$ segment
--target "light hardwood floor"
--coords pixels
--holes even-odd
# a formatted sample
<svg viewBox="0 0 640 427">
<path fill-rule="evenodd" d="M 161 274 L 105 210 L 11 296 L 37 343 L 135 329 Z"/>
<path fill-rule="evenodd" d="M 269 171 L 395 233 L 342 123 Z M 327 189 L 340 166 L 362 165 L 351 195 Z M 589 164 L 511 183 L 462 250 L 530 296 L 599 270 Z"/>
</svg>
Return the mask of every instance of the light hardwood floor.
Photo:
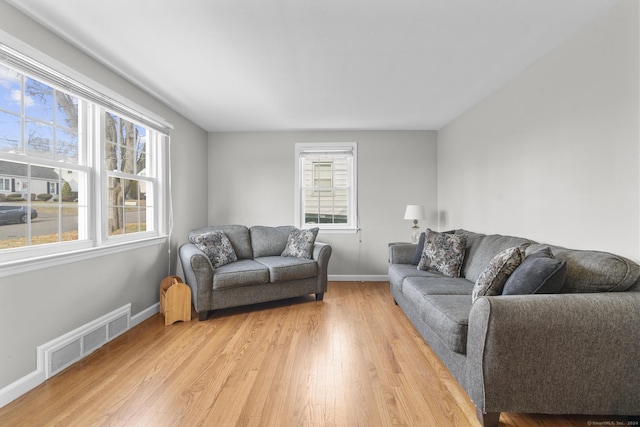
<svg viewBox="0 0 640 427">
<path fill-rule="evenodd" d="M 1 426 L 259 426 L 478 426 L 473 405 L 393 301 L 386 282 L 331 282 L 323 301 L 316 302 L 312 296 L 242 308 L 219 310 L 205 322 L 192 321 L 165 326 L 163 315 L 156 315 L 109 343 L 86 358 L 0 410 Z M 616 422 L 611 417 L 528 415 L 502 413 L 501 426 L 587 426 L 589 421 Z"/>
</svg>

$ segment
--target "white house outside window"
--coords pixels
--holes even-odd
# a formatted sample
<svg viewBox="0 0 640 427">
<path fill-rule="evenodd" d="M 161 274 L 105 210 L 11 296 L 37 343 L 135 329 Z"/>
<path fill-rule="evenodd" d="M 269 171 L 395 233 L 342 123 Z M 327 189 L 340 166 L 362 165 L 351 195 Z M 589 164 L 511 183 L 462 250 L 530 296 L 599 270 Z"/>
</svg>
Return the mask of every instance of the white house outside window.
<svg viewBox="0 0 640 427">
<path fill-rule="evenodd" d="M 296 148 L 296 226 L 306 228 L 317 226 L 322 229 L 340 231 L 355 231 L 357 227 L 356 167 L 357 143 L 297 143 Z"/>
</svg>

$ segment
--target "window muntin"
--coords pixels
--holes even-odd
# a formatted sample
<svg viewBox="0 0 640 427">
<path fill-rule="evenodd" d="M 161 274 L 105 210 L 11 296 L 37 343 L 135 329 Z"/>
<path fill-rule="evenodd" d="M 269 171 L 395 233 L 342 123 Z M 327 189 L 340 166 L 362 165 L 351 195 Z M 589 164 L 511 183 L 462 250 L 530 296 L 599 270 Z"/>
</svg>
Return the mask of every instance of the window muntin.
<svg viewBox="0 0 640 427">
<path fill-rule="evenodd" d="M 296 192 L 296 224 L 301 227 L 310 227 L 317 226 L 323 229 L 332 229 L 336 230 L 357 228 L 355 172 L 356 162 L 356 143 L 339 144 L 331 143 L 326 144 L 306 143 L 296 144 L 298 163 L 297 167 Z"/>
<path fill-rule="evenodd" d="M 79 230 L 79 212 L 86 212 L 86 206 L 81 205 L 77 196 L 70 199 L 61 197 L 58 193 L 59 188 L 71 188 L 69 182 L 62 179 L 70 170 L 59 167 L 52 167 L 26 162 L 16 162 L 0 160 L 0 173 L 12 174 L 13 178 L 2 178 L 0 181 L 10 185 L 9 194 L 0 194 L 0 206 L 4 211 L 0 216 L 0 248 L 18 248 L 53 243 L 76 241 L 86 238 L 86 232 Z M 72 171 L 73 183 L 77 188 L 80 181 L 86 181 L 84 172 Z"/>
<path fill-rule="evenodd" d="M 24 221 L 3 225 L 0 209 L 0 262 L 23 259 L 73 249 L 68 243 L 89 242 L 81 248 L 107 244 L 112 235 L 115 241 L 121 241 L 120 235 L 127 234 L 128 241 L 161 235 L 164 230 L 160 229 L 158 217 L 161 213 L 154 201 L 161 200 L 157 193 L 161 183 L 156 174 L 159 151 L 149 146 L 163 144 L 164 138 L 158 132 L 107 112 L 102 106 L 61 90 L 41 80 L 33 78 L 0 62 L 0 205 L 12 210 L 21 209 L 26 213 L 36 212 L 26 216 Z M 107 186 L 117 182 L 125 187 L 119 198 L 108 199 Z M 104 132 L 107 115 L 114 119 L 116 132 L 111 132 L 108 142 Z M 121 222 L 107 232 L 111 213 L 118 212 Z M 94 183 L 102 183 L 98 192 Z M 35 247 L 51 248 L 44 252 Z M 111 150 L 103 149 L 109 145 L 113 146 Z M 64 242 L 66 246 L 55 245 Z"/>
</svg>

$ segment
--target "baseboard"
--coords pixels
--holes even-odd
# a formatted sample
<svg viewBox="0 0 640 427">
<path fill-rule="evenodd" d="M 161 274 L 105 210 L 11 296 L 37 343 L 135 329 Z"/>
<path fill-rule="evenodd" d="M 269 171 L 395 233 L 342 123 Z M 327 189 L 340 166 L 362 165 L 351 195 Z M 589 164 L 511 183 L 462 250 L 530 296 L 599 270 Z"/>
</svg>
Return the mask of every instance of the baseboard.
<svg viewBox="0 0 640 427">
<path fill-rule="evenodd" d="M 131 316 L 131 320 L 130 329 L 151 317 L 155 314 L 159 312 L 160 303 L 158 302 L 150 307 L 135 315 Z"/>
<path fill-rule="evenodd" d="M 41 384 L 46 380 L 46 376 L 44 370 L 36 370 L 1 389 L 0 390 L 0 408 L 4 406 L 31 390 Z"/>
<path fill-rule="evenodd" d="M 53 343 L 63 343 L 77 337 L 81 337 L 84 332 L 96 330 L 100 325 L 104 326 L 118 314 L 118 310 L 93 321 L 71 332 L 51 341 L 43 346 L 39 346 L 36 350 L 38 353 L 36 370 L 30 373 L 1 389 L 0 390 L 0 408 L 6 405 L 43 383 L 47 378 L 46 362 L 42 354 L 42 348 Z M 127 327 L 121 333 L 125 333 L 132 328 L 155 314 L 159 311 L 159 302 L 158 302 L 134 316 L 131 316 Z M 130 303 L 122 309 L 130 310 Z M 107 337 L 110 339 L 115 338 L 116 335 Z"/>
<path fill-rule="evenodd" d="M 328 281 L 358 281 L 362 282 L 367 281 L 389 281 L 389 275 L 328 275 Z"/>
</svg>

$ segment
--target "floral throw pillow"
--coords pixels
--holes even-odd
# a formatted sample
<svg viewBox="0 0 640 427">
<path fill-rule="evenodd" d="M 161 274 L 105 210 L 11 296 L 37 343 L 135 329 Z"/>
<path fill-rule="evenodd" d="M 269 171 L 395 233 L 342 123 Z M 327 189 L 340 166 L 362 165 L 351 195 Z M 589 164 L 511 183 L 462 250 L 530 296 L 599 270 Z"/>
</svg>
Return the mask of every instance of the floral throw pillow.
<svg viewBox="0 0 640 427">
<path fill-rule="evenodd" d="M 481 274 L 477 280 L 473 290 L 472 298 L 473 303 L 479 296 L 490 296 L 501 295 L 505 284 L 508 278 L 521 263 L 524 259 L 524 253 L 520 247 L 513 247 L 504 250 L 496 255 Z"/>
<path fill-rule="evenodd" d="M 315 227 L 310 229 L 300 230 L 302 229 L 295 229 L 290 232 L 286 246 L 281 255 L 284 257 L 294 257 L 312 259 L 313 248 L 319 228 Z"/>
<path fill-rule="evenodd" d="M 199 249 L 207 255 L 211 261 L 214 268 L 222 266 L 238 260 L 236 253 L 230 241 L 224 232 L 220 230 L 215 230 L 200 234 L 189 236 L 189 240 Z"/>
<path fill-rule="evenodd" d="M 442 233 L 437 232 L 427 229 L 425 236 L 425 240 L 424 247 L 420 261 L 416 269 L 430 271 L 435 271 L 449 277 L 459 277 L 466 249 L 467 235 Z"/>
</svg>

